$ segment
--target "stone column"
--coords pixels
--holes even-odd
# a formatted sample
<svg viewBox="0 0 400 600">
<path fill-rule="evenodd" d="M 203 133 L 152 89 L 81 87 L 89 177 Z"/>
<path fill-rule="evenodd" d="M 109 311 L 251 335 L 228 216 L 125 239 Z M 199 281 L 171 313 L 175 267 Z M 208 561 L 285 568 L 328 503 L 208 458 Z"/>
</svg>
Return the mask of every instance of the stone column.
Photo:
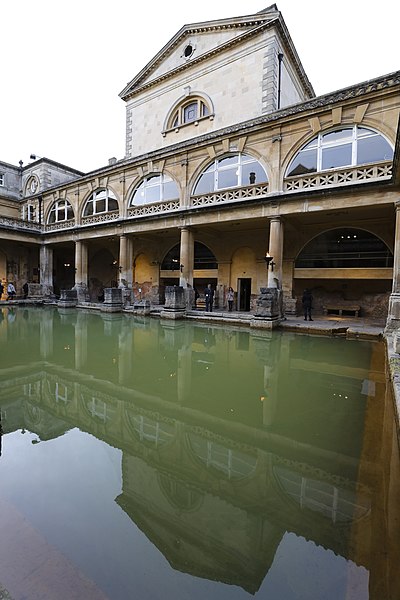
<svg viewBox="0 0 400 600">
<path fill-rule="evenodd" d="M 40 275 L 41 293 L 45 296 L 51 296 L 53 293 L 53 249 L 47 246 L 41 246 L 40 251 Z"/>
<path fill-rule="evenodd" d="M 273 272 L 270 264 L 268 271 L 268 287 L 274 287 L 280 289 L 282 288 L 282 269 L 283 247 L 283 225 L 280 217 L 274 217 L 270 219 L 269 255 L 273 257 Z"/>
<path fill-rule="evenodd" d="M 133 303 L 132 266 L 132 240 L 125 234 L 120 235 L 119 262 L 119 278 L 118 287 L 123 289 L 123 301 L 124 305 Z"/>
<path fill-rule="evenodd" d="M 75 282 L 74 289 L 77 289 L 78 302 L 87 300 L 88 292 L 88 254 L 87 245 L 83 241 L 77 240 L 75 243 Z"/>
<path fill-rule="evenodd" d="M 185 288 L 189 285 L 193 288 L 193 277 L 194 255 L 194 245 L 193 234 L 188 227 L 183 227 L 181 230 L 180 253 L 180 264 L 181 272 L 179 285 Z"/>
<path fill-rule="evenodd" d="M 389 305 L 386 329 L 393 329 L 400 328 L 400 201 L 395 203 L 396 211 L 396 219 L 395 232 L 394 253 L 393 276 L 392 290 L 389 301 Z"/>
</svg>

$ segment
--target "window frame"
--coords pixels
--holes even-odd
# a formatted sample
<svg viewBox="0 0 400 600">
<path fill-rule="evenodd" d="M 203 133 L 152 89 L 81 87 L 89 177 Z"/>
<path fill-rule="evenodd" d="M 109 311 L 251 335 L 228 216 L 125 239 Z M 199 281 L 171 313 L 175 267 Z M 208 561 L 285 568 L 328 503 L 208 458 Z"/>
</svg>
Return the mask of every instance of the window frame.
<svg viewBox="0 0 400 600">
<path fill-rule="evenodd" d="M 192 195 L 202 195 L 208 193 L 214 193 L 226 189 L 233 189 L 241 187 L 246 187 L 250 185 L 263 184 L 267 184 L 269 181 L 267 171 L 259 160 L 253 156 L 249 154 L 241 152 L 233 152 L 216 158 L 205 168 L 197 178 L 193 187 L 193 191 Z M 265 177 L 265 181 L 255 181 L 254 184 L 249 182 L 243 183 L 243 167 L 254 162 L 263 170 Z M 213 190 L 209 192 L 197 192 L 196 190 L 203 176 L 209 173 L 213 173 Z M 237 177 L 237 183 L 232 186 L 219 186 L 220 175 L 227 173 L 232 170 L 236 169 L 235 174 Z M 237 157 L 236 163 L 231 162 L 225 165 L 219 166 L 221 162 L 233 157 Z"/>
<path fill-rule="evenodd" d="M 136 186 L 130 196 L 128 204 L 128 208 L 132 208 L 140 206 L 160 203 L 164 202 L 180 200 L 180 191 L 177 182 L 169 175 L 165 173 L 152 173 L 142 178 Z M 177 194 L 176 198 L 165 198 L 165 186 L 170 183 L 175 183 Z M 159 189 L 158 199 L 146 201 L 146 190 L 153 190 L 157 188 Z M 134 203 L 134 198 L 140 195 L 144 196 L 145 200 L 139 203 Z M 153 179 L 157 178 L 159 181 L 152 183 L 148 183 Z"/>
<path fill-rule="evenodd" d="M 318 132 L 320 133 L 300 148 L 290 162 L 286 170 L 285 177 L 307 176 L 316 173 L 331 171 L 337 169 L 350 168 L 393 159 L 393 147 L 383 134 L 371 128 L 356 124 L 349 126 L 342 126 L 337 128 Z M 382 138 L 392 150 L 392 158 L 376 160 L 365 162 L 358 161 L 358 157 L 359 151 L 358 146 L 359 142 L 368 138 Z M 323 167 L 324 155 L 324 151 L 331 149 L 338 149 L 351 143 L 351 161 L 337 166 Z M 301 154 L 313 150 L 316 154 L 315 160 L 316 170 L 306 170 L 301 173 L 289 174 L 299 165 L 292 166 Z M 341 138 L 330 141 L 324 140 L 328 136 L 340 132 L 344 132 Z M 345 135 L 346 130 L 350 135 Z"/>
<path fill-rule="evenodd" d="M 201 95 L 192 94 L 184 97 L 172 108 L 166 120 L 166 124 L 163 131 L 163 135 L 170 131 L 179 131 L 179 129 L 194 124 L 196 127 L 200 121 L 208 119 L 213 120 L 214 118 L 214 112 L 211 102 L 206 98 Z M 196 107 L 195 112 L 195 116 L 192 118 L 188 118 L 186 114 L 187 109 L 192 105 Z"/>
<path fill-rule="evenodd" d="M 57 199 L 59 200 L 54 201 L 49 210 L 47 217 L 46 223 L 49 225 L 57 223 L 64 222 L 74 219 L 75 217 L 74 211 L 72 205 L 67 198 Z M 50 220 L 53 213 L 55 215 L 54 220 Z M 64 217 L 59 218 L 59 216 L 63 211 Z M 72 216 L 68 216 L 68 213 L 72 214 Z"/>
<path fill-rule="evenodd" d="M 1 173 L 0 171 L 0 186 L 3 187 L 5 186 L 5 173 Z"/>
<path fill-rule="evenodd" d="M 113 191 L 108 188 L 100 188 L 93 191 L 89 197 L 86 201 L 82 211 L 82 217 L 92 217 L 101 214 L 105 214 L 119 210 L 118 200 L 116 196 Z M 105 210 L 97 210 L 97 205 L 104 201 L 105 203 Z M 110 200 L 115 201 L 116 205 L 116 208 L 110 208 L 109 206 Z M 87 212 L 89 205 L 92 205 L 92 211 L 89 213 Z M 105 194 L 104 198 L 101 197 L 101 194 Z"/>
</svg>

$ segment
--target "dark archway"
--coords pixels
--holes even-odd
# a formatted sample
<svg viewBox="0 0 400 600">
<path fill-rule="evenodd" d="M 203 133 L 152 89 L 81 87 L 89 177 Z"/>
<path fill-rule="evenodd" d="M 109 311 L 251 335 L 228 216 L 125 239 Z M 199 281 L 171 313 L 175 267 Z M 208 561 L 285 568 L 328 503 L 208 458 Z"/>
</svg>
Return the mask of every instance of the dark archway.
<svg viewBox="0 0 400 600">
<path fill-rule="evenodd" d="M 319 235 L 309 242 L 299 254 L 295 262 L 295 267 L 304 269 L 309 268 L 387 268 L 393 266 L 393 254 L 383 241 L 373 234 L 367 231 L 355 228 L 341 228 L 327 231 Z"/>
</svg>

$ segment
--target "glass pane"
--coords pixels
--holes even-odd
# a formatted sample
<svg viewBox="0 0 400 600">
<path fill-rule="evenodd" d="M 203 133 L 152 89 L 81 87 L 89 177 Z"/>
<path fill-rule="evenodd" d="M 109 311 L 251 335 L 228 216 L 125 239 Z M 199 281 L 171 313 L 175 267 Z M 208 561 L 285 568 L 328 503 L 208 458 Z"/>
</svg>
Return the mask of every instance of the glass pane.
<svg viewBox="0 0 400 600">
<path fill-rule="evenodd" d="M 194 195 L 200 194 L 204 194 L 209 193 L 214 191 L 214 172 L 205 172 L 200 178 L 197 183 L 194 190 Z"/>
<path fill-rule="evenodd" d="M 105 198 L 101 198 L 96 200 L 96 205 L 95 212 L 98 213 L 106 212 L 106 202 Z"/>
<path fill-rule="evenodd" d="M 307 149 L 316 148 L 318 145 L 318 137 L 316 137 L 307 144 L 302 148 L 303 151 Z"/>
<path fill-rule="evenodd" d="M 352 138 L 353 134 L 353 130 L 351 129 L 344 129 L 342 130 L 336 131 L 323 135 L 322 142 L 324 145 L 329 143 L 330 144 L 334 142 L 340 142 L 343 140 L 347 140 Z"/>
<path fill-rule="evenodd" d="M 71 205 L 68 205 L 67 210 L 67 219 L 73 219 L 74 217 L 74 215 L 73 210 Z"/>
<path fill-rule="evenodd" d="M 143 185 L 141 185 L 134 193 L 131 200 L 131 205 L 140 205 L 144 203 L 144 192 Z"/>
<path fill-rule="evenodd" d="M 232 156 L 223 158 L 218 161 L 218 168 L 223 168 L 227 166 L 235 164 L 236 166 L 238 163 L 238 156 L 236 155 L 237 156 Z"/>
<path fill-rule="evenodd" d="M 341 145 L 337 147 L 327 148 L 322 149 L 322 169 L 324 170 L 352 164 L 352 145 L 350 142 L 349 144 Z"/>
<path fill-rule="evenodd" d="M 113 198 L 109 198 L 108 203 L 108 211 L 118 210 L 118 201 Z"/>
<path fill-rule="evenodd" d="M 197 119 L 198 106 L 197 102 L 190 104 L 185 107 L 183 113 L 184 123 Z"/>
<path fill-rule="evenodd" d="M 179 193 L 177 185 L 174 181 L 168 181 L 164 183 L 163 190 L 163 196 L 164 200 L 169 200 L 178 199 L 179 197 Z"/>
<path fill-rule="evenodd" d="M 84 212 L 84 216 L 88 216 L 93 215 L 93 200 L 89 200 L 86 205 Z"/>
<path fill-rule="evenodd" d="M 228 169 L 218 172 L 218 180 L 217 189 L 221 189 L 238 186 L 238 180 L 237 169 L 235 168 L 233 169 Z"/>
<path fill-rule="evenodd" d="M 317 152 L 316 148 L 311 150 L 304 150 L 299 153 L 292 162 L 288 169 L 287 176 L 292 176 L 299 175 L 316 172 L 317 170 Z"/>
<path fill-rule="evenodd" d="M 162 176 L 160 175 L 153 175 L 149 177 L 144 181 L 144 187 L 146 187 L 154 185 L 161 184 L 162 178 Z"/>
<path fill-rule="evenodd" d="M 55 211 L 53 208 L 50 212 L 48 220 L 48 223 L 54 223 L 55 221 Z"/>
<path fill-rule="evenodd" d="M 207 106 L 203 103 L 201 103 L 201 116 L 205 116 L 209 115 L 209 111 Z"/>
<path fill-rule="evenodd" d="M 359 127 L 357 127 L 357 136 L 358 138 L 373 135 L 377 135 L 375 132 L 365 128 Z"/>
<path fill-rule="evenodd" d="M 382 136 L 376 136 L 358 140 L 357 146 L 357 164 L 362 164 L 387 160 L 392 160 L 393 156 L 393 150 L 387 141 Z"/>
<path fill-rule="evenodd" d="M 161 185 L 156 185 L 158 186 L 153 186 L 145 188 L 145 198 L 146 203 L 158 202 L 160 199 Z"/>
<path fill-rule="evenodd" d="M 250 185 L 252 183 L 260 183 L 267 182 L 268 180 L 267 176 L 262 166 L 257 162 L 253 162 L 242 165 L 242 183 L 241 181 L 242 186 Z M 254 173 L 255 177 L 254 181 L 250 181 L 250 173 Z"/>
</svg>

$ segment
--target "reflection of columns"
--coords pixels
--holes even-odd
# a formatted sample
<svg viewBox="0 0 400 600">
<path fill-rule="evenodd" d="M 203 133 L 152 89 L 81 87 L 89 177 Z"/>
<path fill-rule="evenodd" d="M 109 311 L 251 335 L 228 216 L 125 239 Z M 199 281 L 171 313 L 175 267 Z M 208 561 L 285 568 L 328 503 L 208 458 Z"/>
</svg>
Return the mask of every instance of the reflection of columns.
<svg viewBox="0 0 400 600">
<path fill-rule="evenodd" d="M 41 246 L 40 251 L 40 282 L 42 286 L 42 293 L 45 295 L 51 294 L 53 291 L 53 249 L 47 246 Z"/>
<path fill-rule="evenodd" d="M 123 322 L 122 329 L 118 337 L 118 367 L 119 383 L 122 385 L 128 383 L 130 377 L 132 373 L 133 363 L 132 359 L 133 337 L 134 328 L 127 323 Z"/>
<path fill-rule="evenodd" d="M 177 379 L 177 395 L 179 403 L 182 404 L 191 397 L 192 385 L 192 329 L 185 329 L 185 338 L 183 344 L 178 350 Z"/>
<path fill-rule="evenodd" d="M 79 370 L 79 369 L 83 368 L 87 361 L 88 345 L 87 319 L 87 315 L 78 311 L 77 320 L 75 324 L 75 368 Z"/>
<path fill-rule="evenodd" d="M 400 317 L 400 200 L 396 204 L 396 222 L 395 229 L 394 252 L 393 275 L 392 291 L 389 302 L 388 321 L 388 326 L 390 322 L 395 327 L 399 325 Z"/>
<path fill-rule="evenodd" d="M 51 359 L 53 352 L 53 312 L 48 311 L 44 311 L 41 318 L 40 323 L 40 359 Z"/>
<path fill-rule="evenodd" d="M 193 234 L 188 227 L 183 227 L 181 230 L 180 253 L 180 264 L 181 272 L 179 284 L 185 288 L 189 284 L 192 288 L 193 284 L 193 277 L 194 255 L 194 245 Z"/>
<path fill-rule="evenodd" d="M 269 250 L 268 251 L 269 255 L 273 257 L 274 267 L 273 272 L 270 265 L 268 272 L 268 287 L 275 287 L 282 288 L 282 275 L 283 241 L 283 225 L 280 217 L 272 217 L 270 221 Z"/>
<path fill-rule="evenodd" d="M 75 285 L 79 285 L 87 287 L 88 279 L 88 253 L 87 244 L 84 242 L 79 240 L 75 242 Z"/>
</svg>

